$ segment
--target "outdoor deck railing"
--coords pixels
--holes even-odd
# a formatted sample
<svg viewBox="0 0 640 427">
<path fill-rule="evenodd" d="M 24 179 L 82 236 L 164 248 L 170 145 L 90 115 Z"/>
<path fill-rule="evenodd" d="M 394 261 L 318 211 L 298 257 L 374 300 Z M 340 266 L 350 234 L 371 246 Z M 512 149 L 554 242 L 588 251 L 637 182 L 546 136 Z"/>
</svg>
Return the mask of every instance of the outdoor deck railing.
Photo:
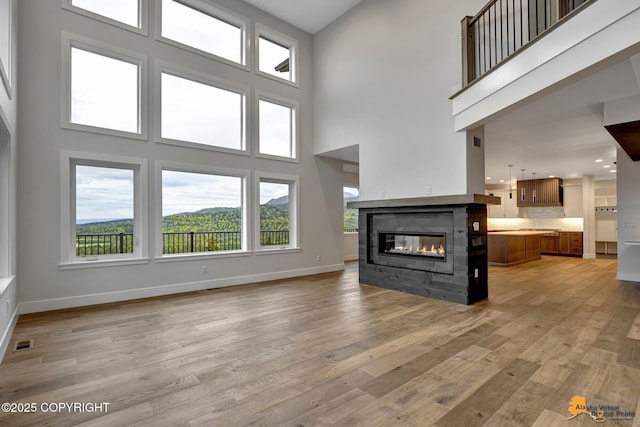
<svg viewBox="0 0 640 427">
<path fill-rule="evenodd" d="M 581 7 L 597 0 L 490 0 L 475 17 L 467 16 L 462 21 L 463 86 L 466 86 L 489 71 L 549 29 Z"/>
<path fill-rule="evenodd" d="M 242 250 L 242 232 L 226 231 L 224 232 L 196 232 L 162 233 L 162 246 L 163 254 L 172 254 L 202 252 Z M 76 256 L 82 257 L 87 256 L 133 253 L 133 233 L 116 233 L 112 234 L 76 234 Z M 260 246 L 289 245 L 289 231 L 272 231 L 266 230 L 260 232 Z"/>
</svg>

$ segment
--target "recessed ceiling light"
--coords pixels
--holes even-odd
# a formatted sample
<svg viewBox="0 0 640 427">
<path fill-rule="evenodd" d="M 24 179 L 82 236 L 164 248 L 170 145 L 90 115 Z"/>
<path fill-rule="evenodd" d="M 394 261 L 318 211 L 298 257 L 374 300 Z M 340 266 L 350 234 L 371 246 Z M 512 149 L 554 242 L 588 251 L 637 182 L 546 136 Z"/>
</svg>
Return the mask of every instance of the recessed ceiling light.
<svg viewBox="0 0 640 427">
<path fill-rule="evenodd" d="M 610 173 L 614 173 L 618 172 L 614 169 L 615 170 L 610 170 Z"/>
<path fill-rule="evenodd" d="M 594 161 L 597 163 L 600 163 L 604 161 L 602 159 L 598 159 Z"/>
<path fill-rule="evenodd" d="M 503 183 L 506 181 L 502 179 L 498 182 Z"/>
<path fill-rule="evenodd" d="M 549 175 L 549 178 L 555 178 L 555 176 L 553 175 Z"/>
<path fill-rule="evenodd" d="M 612 166 L 608 165 L 604 165 L 603 168 L 609 168 Z"/>
<path fill-rule="evenodd" d="M 485 178 L 487 179 L 485 180 L 489 180 L 493 179 L 489 176 Z"/>
</svg>

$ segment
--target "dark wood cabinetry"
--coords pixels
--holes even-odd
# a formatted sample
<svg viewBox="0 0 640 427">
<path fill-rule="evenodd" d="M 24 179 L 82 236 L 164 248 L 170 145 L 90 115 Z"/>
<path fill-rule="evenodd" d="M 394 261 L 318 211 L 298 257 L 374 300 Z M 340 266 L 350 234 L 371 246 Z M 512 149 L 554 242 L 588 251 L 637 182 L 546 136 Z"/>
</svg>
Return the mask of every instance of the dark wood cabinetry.
<svg viewBox="0 0 640 427">
<path fill-rule="evenodd" d="M 543 235 L 541 238 L 541 252 L 544 254 L 559 254 L 559 239 L 558 235 L 552 236 L 547 236 Z"/>
<path fill-rule="evenodd" d="M 547 255 L 561 255 L 582 256 L 583 252 L 583 232 L 559 232 L 557 236 L 541 236 L 541 253 Z"/>
<path fill-rule="evenodd" d="M 542 206 L 563 206 L 563 198 L 562 179 L 558 178 L 547 178 L 545 179 L 524 180 L 517 182 L 517 207 Z"/>
<path fill-rule="evenodd" d="M 577 256 L 582 256 L 583 252 L 583 233 L 571 232 L 570 235 L 570 254 Z"/>
<path fill-rule="evenodd" d="M 500 232 L 488 233 L 488 260 L 490 265 L 503 266 L 509 266 L 540 259 L 541 258 L 540 237 L 540 233 L 521 231 L 514 231 L 510 232 Z"/>
</svg>

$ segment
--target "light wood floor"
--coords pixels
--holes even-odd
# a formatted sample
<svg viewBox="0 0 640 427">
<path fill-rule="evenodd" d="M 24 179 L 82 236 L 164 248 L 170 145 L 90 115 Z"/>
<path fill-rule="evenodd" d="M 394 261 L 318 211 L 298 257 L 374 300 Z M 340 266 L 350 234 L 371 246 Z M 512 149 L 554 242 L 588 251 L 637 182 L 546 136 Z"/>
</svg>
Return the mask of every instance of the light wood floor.
<svg viewBox="0 0 640 427">
<path fill-rule="evenodd" d="M 357 264 L 349 264 L 346 272 L 84 308 L 21 316 L 11 342 L 33 338 L 35 348 L 16 352 L 9 350 L 0 366 L 0 402 L 109 402 L 108 413 L 0 414 L 0 425 L 175 426 L 405 426 L 597 426 L 585 413 L 567 422 L 569 401 L 574 395 L 585 397 L 588 405 L 610 405 L 639 413 L 635 420 L 607 421 L 605 426 L 640 426 L 640 284 L 616 281 L 616 261 L 611 259 L 584 260 L 564 257 L 545 257 L 540 261 L 512 267 L 490 269 L 490 299 L 469 307 L 358 284 Z"/>
</svg>

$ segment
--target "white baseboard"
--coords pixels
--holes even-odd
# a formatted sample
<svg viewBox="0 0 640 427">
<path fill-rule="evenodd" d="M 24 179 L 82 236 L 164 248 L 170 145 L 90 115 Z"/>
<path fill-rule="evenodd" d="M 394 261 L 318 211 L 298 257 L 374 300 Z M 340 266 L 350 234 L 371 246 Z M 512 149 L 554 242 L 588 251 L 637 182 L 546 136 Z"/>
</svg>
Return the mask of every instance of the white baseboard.
<svg viewBox="0 0 640 427">
<path fill-rule="evenodd" d="M 596 254 L 594 253 L 584 253 L 583 255 L 583 259 L 596 259 Z"/>
<path fill-rule="evenodd" d="M 1 363 L 5 354 L 7 350 L 14 330 L 17 323 L 18 317 L 18 307 L 16 307 L 10 322 L 5 330 L 0 341 L 0 363 Z"/>
<path fill-rule="evenodd" d="M 20 302 L 18 313 L 24 314 L 91 305 L 159 296 L 193 291 L 269 281 L 345 270 L 344 263 L 324 266 L 259 274 L 176 284 L 103 293 L 42 300 Z"/>
<path fill-rule="evenodd" d="M 640 274 L 636 273 L 622 273 L 618 272 L 617 277 L 618 281 L 619 280 L 625 281 L 640 282 Z"/>
<path fill-rule="evenodd" d="M 359 255 L 357 254 L 353 254 L 349 255 L 345 254 L 344 259 L 344 261 L 355 261 L 359 259 Z"/>
</svg>

